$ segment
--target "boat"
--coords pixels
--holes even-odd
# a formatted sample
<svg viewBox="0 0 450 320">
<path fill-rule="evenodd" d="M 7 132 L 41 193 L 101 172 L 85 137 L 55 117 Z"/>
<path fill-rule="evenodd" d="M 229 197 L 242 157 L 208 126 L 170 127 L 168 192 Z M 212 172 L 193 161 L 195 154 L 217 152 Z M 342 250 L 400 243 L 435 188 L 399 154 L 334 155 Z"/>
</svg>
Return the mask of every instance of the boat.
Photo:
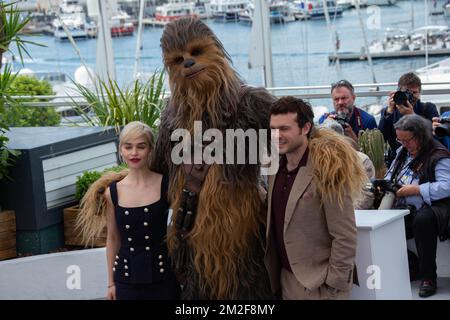
<svg viewBox="0 0 450 320">
<path fill-rule="evenodd" d="M 194 14 L 200 19 L 207 19 L 212 18 L 212 17 L 209 6 L 208 4 L 196 2 L 195 5 L 194 10 Z"/>
<path fill-rule="evenodd" d="M 382 6 L 395 5 L 397 2 L 397 0 L 352 0 L 352 6 L 355 7 L 357 6 L 357 2 L 359 2 L 360 6 L 360 7 L 371 6 Z"/>
<path fill-rule="evenodd" d="M 61 41 L 69 39 L 69 35 L 74 39 L 88 39 L 88 34 L 85 26 L 86 22 L 86 16 L 83 8 L 77 0 L 63 0 L 59 6 L 58 11 L 59 9 L 58 17 L 52 21 L 53 30 L 54 30 L 53 34 L 56 39 Z"/>
<path fill-rule="evenodd" d="M 443 12 L 445 17 L 450 17 L 450 0 L 448 0 L 443 6 Z"/>
<path fill-rule="evenodd" d="M 289 5 L 288 2 L 282 1 L 274 1 L 269 4 L 269 14 L 270 22 L 273 23 L 283 23 L 292 22 L 296 20 L 295 16 L 291 10 Z"/>
<path fill-rule="evenodd" d="M 373 40 L 369 46 L 369 51 L 371 54 L 385 52 L 392 52 L 406 50 L 410 49 L 409 45 L 410 39 L 407 31 L 403 29 L 397 28 L 386 28 L 384 38 L 383 40 Z"/>
<path fill-rule="evenodd" d="M 386 28 L 384 40 L 373 40 L 369 46 L 369 50 L 372 59 L 391 58 L 398 58 L 420 56 L 441 56 L 450 55 L 450 29 L 446 26 L 432 25 L 415 29 L 408 33 L 405 29 L 391 28 Z M 355 60 L 363 60 L 367 59 L 366 51 L 363 46 L 359 53 L 353 52 L 345 53 L 341 53 L 336 56 L 330 54 L 329 59 L 331 62 L 337 59 L 350 61 Z"/>
<path fill-rule="evenodd" d="M 317 0 L 313 1 L 300 1 L 304 3 L 304 6 L 309 14 L 311 19 L 325 19 L 325 14 L 324 5 L 323 1 Z M 334 0 L 327 0 L 326 3 L 328 11 L 328 13 L 331 19 L 333 19 L 336 17 L 342 17 L 343 10 L 342 7 L 338 6 Z"/>
<path fill-rule="evenodd" d="M 428 11 L 429 15 L 433 16 L 442 15 L 444 14 L 445 4 L 442 6 L 438 6 L 437 0 L 433 0 L 431 8 Z"/>
<path fill-rule="evenodd" d="M 283 23 L 292 22 L 298 20 L 295 16 L 295 12 L 292 8 L 292 3 L 284 1 L 274 1 L 269 4 L 269 15 L 270 23 Z M 253 19 L 255 7 L 253 2 L 249 2 L 247 8 L 239 13 L 239 22 L 247 24 L 251 24 Z"/>
<path fill-rule="evenodd" d="M 449 103 L 450 99 L 450 86 L 449 82 L 450 76 L 450 57 L 416 70 L 416 73 L 424 84 L 422 87 L 422 90 L 441 90 L 446 93 L 439 94 L 435 94 L 432 96 L 422 96 L 422 101 L 433 101 L 436 105 L 440 114 L 446 111 L 450 111 Z M 426 84 L 428 83 L 442 83 L 440 84 Z"/>
<path fill-rule="evenodd" d="M 337 5 L 341 7 L 344 11 L 347 10 L 351 9 L 353 6 L 352 0 L 337 0 L 336 3 Z"/>
<path fill-rule="evenodd" d="M 56 39 L 62 41 L 69 39 L 69 35 L 74 39 L 88 39 L 88 34 L 84 22 L 81 21 L 68 16 L 66 16 L 59 19 L 55 19 L 52 23 L 54 30 L 53 34 Z"/>
<path fill-rule="evenodd" d="M 248 24 L 252 24 L 254 14 L 255 6 L 252 0 L 251 2 L 249 2 L 246 8 L 238 14 L 238 19 L 240 23 Z"/>
<path fill-rule="evenodd" d="M 126 12 L 119 10 L 118 10 L 115 15 L 112 16 L 109 21 L 110 29 L 112 38 L 113 37 L 128 36 L 132 36 L 134 33 L 135 28 L 132 22 L 130 22 L 130 17 Z"/>
<path fill-rule="evenodd" d="M 162 5 L 156 7 L 155 14 L 155 21 L 162 22 L 169 22 L 184 17 L 198 17 L 196 10 L 201 10 L 196 8 L 195 3 L 188 0 L 169 0 L 169 2 Z"/>
<path fill-rule="evenodd" d="M 306 2 L 297 0 L 290 3 L 290 9 L 293 14 L 295 18 L 295 20 L 308 20 L 311 18 L 310 14 L 306 8 L 305 5 L 305 3 Z"/>
<path fill-rule="evenodd" d="M 218 22 L 235 22 L 239 21 L 239 14 L 245 10 L 249 4 L 249 0 L 211 0 L 210 5 L 211 14 L 214 20 Z"/>
</svg>

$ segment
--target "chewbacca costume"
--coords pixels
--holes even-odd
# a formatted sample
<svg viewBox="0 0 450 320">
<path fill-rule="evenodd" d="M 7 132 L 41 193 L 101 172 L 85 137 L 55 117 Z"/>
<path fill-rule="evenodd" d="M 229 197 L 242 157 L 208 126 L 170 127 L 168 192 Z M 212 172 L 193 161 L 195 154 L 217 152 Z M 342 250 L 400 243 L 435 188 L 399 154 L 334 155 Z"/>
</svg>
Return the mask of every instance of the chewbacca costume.
<svg viewBox="0 0 450 320">
<path fill-rule="evenodd" d="M 182 299 L 273 299 L 263 259 L 264 238 L 266 213 L 258 193 L 260 165 L 249 163 L 247 154 L 245 164 L 174 165 L 171 159 L 171 152 L 176 142 L 171 142 L 171 133 L 178 128 L 187 129 L 193 137 L 194 121 L 201 121 L 203 131 L 212 128 L 220 130 L 224 136 L 226 129 L 269 129 L 269 106 L 275 99 L 265 89 L 246 87 L 230 65 L 231 59 L 212 31 L 200 20 L 187 18 L 175 21 L 166 26 L 161 39 L 164 63 L 169 75 L 171 98 L 162 115 L 159 134 L 153 157 L 153 170 L 170 176 L 169 197 L 173 209 L 172 226 L 168 234 L 168 244 L 175 270 L 183 287 Z M 224 160 L 226 149 L 224 145 Z"/>
<path fill-rule="evenodd" d="M 183 299 L 273 299 L 267 272 L 263 263 L 266 212 L 259 195 L 260 165 L 250 164 L 248 151 L 245 157 L 245 164 L 175 165 L 171 159 L 171 152 L 176 142 L 171 142 L 171 133 L 177 129 L 186 129 L 192 134 L 194 130 L 194 121 L 201 121 L 203 131 L 212 128 L 220 130 L 225 137 L 225 129 L 264 129 L 269 130 L 269 105 L 276 100 L 264 88 L 252 88 L 244 85 L 230 65 L 231 60 L 221 43 L 204 23 L 195 19 L 181 19 L 167 25 L 161 39 L 165 67 L 168 71 L 171 97 L 167 107 L 162 113 L 159 134 L 155 148 L 152 152 L 152 170 L 170 176 L 169 187 L 169 200 L 174 212 L 167 242 L 176 273 L 183 288 L 181 295 Z M 106 224 L 104 191 L 111 182 L 123 179 L 129 171 L 125 170 L 119 173 L 109 173 L 103 176 L 90 187 L 81 203 L 81 210 L 77 218 L 77 227 L 82 233 L 84 242 L 88 245 L 101 233 Z M 236 144 L 233 155 L 237 155 Z M 224 160 L 226 151 L 224 147 Z"/>
</svg>

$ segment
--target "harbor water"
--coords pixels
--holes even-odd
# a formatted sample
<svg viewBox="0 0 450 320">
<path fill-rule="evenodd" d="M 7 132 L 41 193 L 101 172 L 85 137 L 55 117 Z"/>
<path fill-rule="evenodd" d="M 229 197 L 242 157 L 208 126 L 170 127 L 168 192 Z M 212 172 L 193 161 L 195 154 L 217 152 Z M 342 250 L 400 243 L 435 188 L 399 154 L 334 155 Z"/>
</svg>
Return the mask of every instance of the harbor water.
<svg viewBox="0 0 450 320">
<path fill-rule="evenodd" d="M 341 78 L 347 79 L 353 83 L 370 83 L 374 80 L 367 61 L 341 62 L 339 68 L 334 64 L 329 63 L 328 56 L 334 53 L 334 44 L 326 20 L 292 21 L 285 24 L 275 24 L 271 26 L 274 85 L 278 87 L 290 86 L 327 85 Z M 399 27 L 408 31 L 426 25 L 449 25 L 450 18 L 443 15 L 425 15 L 425 0 L 416 1 L 398 1 L 395 6 L 384 6 L 373 9 L 361 8 L 361 18 L 366 30 L 368 41 L 383 37 L 385 27 Z M 27 46 L 32 58 L 25 57 L 25 67 L 37 72 L 63 72 L 73 77 L 75 70 L 82 65 L 70 41 L 62 42 L 50 36 L 34 36 L 24 38 L 39 43 L 47 47 Z M 259 86 L 263 84 L 262 69 L 248 69 L 248 55 L 251 38 L 251 26 L 240 23 L 220 23 L 208 19 L 207 23 L 222 42 L 232 58 L 234 67 L 248 84 Z M 339 52 L 360 52 L 364 44 L 360 22 L 356 8 L 344 12 L 342 18 L 331 18 L 332 27 L 336 32 L 339 39 Z M 133 78 L 137 32 L 133 36 L 113 38 L 113 43 L 117 80 L 122 86 L 130 83 Z M 396 82 L 403 73 L 415 70 L 426 65 L 425 57 L 385 60 L 373 60 L 373 68 L 377 82 Z M 159 40 L 162 34 L 162 28 L 148 27 L 143 30 L 143 37 L 139 71 L 150 74 L 163 67 Z M 88 66 L 95 70 L 96 39 L 90 39 L 75 42 Z M 429 57 L 428 62 L 433 63 L 446 57 Z M 428 9 L 432 11 L 433 1 L 428 1 Z M 21 67 L 16 58 L 15 70 Z M 437 1 L 437 6 L 442 6 L 444 1 Z"/>
</svg>

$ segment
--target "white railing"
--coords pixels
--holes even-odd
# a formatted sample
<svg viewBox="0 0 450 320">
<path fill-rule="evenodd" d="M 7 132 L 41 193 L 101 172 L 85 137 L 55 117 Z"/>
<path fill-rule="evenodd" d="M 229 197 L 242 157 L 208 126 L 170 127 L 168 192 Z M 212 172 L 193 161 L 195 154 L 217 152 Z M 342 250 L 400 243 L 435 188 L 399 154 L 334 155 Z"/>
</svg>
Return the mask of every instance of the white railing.
<svg viewBox="0 0 450 320">
<path fill-rule="evenodd" d="M 300 86 L 267 88 L 267 90 L 276 96 L 291 95 L 304 99 L 310 100 L 319 99 L 330 99 L 331 85 L 323 85 L 321 86 Z M 25 102 L 21 102 L 21 105 L 29 107 L 64 107 L 85 106 L 89 105 L 82 95 L 60 96 L 42 95 L 44 96 L 13 96 L 12 99 L 45 99 L 50 100 L 65 99 L 65 101 L 47 101 Z M 357 97 L 386 97 L 392 91 L 397 89 L 397 83 L 371 83 L 367 84 L 355 84 L 354 86 Z M 450 82 L 434 82 L 421 84 L 423 88 L 422 96 L 446 96 L 443 102 L 450 106 Z M 169 97 L 170 93 L 166 92 L 165 97 Z"/>
</svg>

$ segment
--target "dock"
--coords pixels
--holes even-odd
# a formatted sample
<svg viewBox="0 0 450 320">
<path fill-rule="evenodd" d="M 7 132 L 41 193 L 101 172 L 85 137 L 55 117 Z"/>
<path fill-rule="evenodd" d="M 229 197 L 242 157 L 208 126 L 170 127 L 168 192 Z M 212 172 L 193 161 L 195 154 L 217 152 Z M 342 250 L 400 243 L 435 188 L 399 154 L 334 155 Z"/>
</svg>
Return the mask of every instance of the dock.
<svg viewBox="0 0 450 320">
<path fill-rule="evenodd" d="M 371 59 L 395 59 L 399 58 L 412 57 L 425 56 L 427 50 L 416 50 L 412 51 L 407 50 L 403 51 L 389 52 L 371 53 Z M 335 62 L 337 58 L 341 61 L 357 61 L 366 60 L 367 56 L 364 52 L 358 53 L 352 52 L 354 53 L 342 53 L 335 55 L 328 55 L 329 62 Z M 428 50 L 428 56 L 450 56 L 450 48 L 444 48 L 440 49 L 436 49 Z"/>
</svg>

